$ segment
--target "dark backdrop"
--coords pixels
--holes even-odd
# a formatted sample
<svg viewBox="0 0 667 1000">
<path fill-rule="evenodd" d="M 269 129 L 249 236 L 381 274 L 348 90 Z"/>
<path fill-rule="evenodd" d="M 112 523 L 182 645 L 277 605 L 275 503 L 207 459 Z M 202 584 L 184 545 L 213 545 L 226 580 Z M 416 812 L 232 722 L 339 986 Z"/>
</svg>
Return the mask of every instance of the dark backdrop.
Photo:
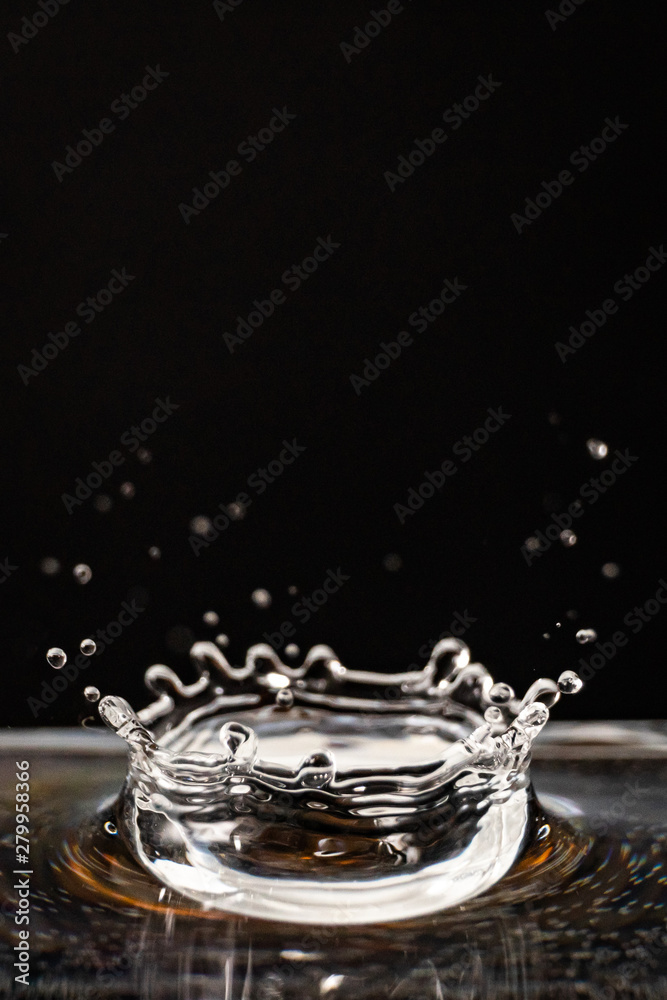
<svg viewBox="0 0 667 1000">
<path fill-rule="evenodd" d="M 663 212 L 664 63 L 659 9 L 566 2 L 546 13 L 544 5 L 409 3 L 377 3 L 193 3 L 174 10 L 157 3 L 44 4 L 11 0 L 2 13 L 3 196 L 1 262 L 7 283 L 3 409 L 2 634 L 5 725 L 75 723 L 85 712 L 84 683 L 143 702 L 142 672 L 151 662 L 167 662 L 191 678 L 186 649 L 193 639 L 228 633 L 232 660 L 289 619 L 302 652 L 315 642 L 329 642 L 349 666 L 398 669 L 426 662 L 428 644 L 463 618 L 473 655 L 522 691 L 538 675 L 554 676 L 597 651 L 574 641 L 578 628 L 594 627 L 603 645 L 585 692 L 560 707 L 561 717 L 656 717 L 665 711 L 655 692 L 662 670 L 662 615 L 652 603 L 639 628 L 623 618 L 654 596 L 667 569 L 661 543 L 663 273 L 658 269 L 630 295 L 613 285 L 636 271 L 667 236 Z M 55 644 L 75 656 L 80 639 L 116 620 L 124 600 L 145 609 L 54 701 L 45 650 Z M 565 513 L 587 482 L 573 547 L 556 540 L 532 557 L 524 542 Z M 189 524 L 196 515 L 212 518 L 244 491 L 253 503 L 195 555 Z M 141 463 L 126 432 L 150 419 L 158 398 L 179 407 L 146 440 L 153 461 Z M 124 460 L 100 488 L 68 510 L 62 498 L 116 450 Z M 414 513 L 395 508 L 448 458 L 457 470 Z M 308 622 L 291 607 L 320 587 L 329 570 L 348 578 Z M 224 340 L 277 287 L 286 297 L 246 340 Z M 252 473 L 279 458 L 285 440 L 306 449 L 261 494 Z M 610 297 L 618 309 L 574 351 L 556 350 Z M 484 425 L 489 408 L 510 415 L 469 460 L 457 442 Z M 446 278 L 460 293 L 420 332 L 408 317 L 439 295 Z M 91 323 L 76 305 L 107 287 L 113 269 L 127 276 Z M 364 366 L 403 330 L 413 339 L 379 375 Z M 241 170 L 191 214 L 195 194 L 234 158 Z M 312 254 L 320 239 L 322 261 L 297 290 L 283 273 Z M 482 76 L 493 92 L 461 117 L 442 115 L 474 92 Z M 615 450 L 627 455 L 626 468 L 604 492 L 588 480 L 612 468 Z M 239 144 L 272 123 L 276 134 L 255 156 Z M 585 447 L 591 437 L 608 443 L 608 458 L 594 461 Z M 259 610 L 249 598 L 258 586 L 274 595 L 271 607 Z M 90 564 L 93 579 L 83 587 L 71 575 L 78 562 Z M 45 556 L 60 560 L 61 573 L 48 576 L 39 567 Z M 201 622 L 207 609 L 221 616 L 217 630 Z M 110 511 L 95 509 L 99 493 L 113 499 Z M 610 561 L 621 569 L 615 580 L 601 574 Z M 137 488 L 131 500 L 118 492 L 126 480 Z M 565 169 L 571 180 L 558 195 L 558 175 Z M 621 629 L 628 642 L 618 649 L 610 638 Z M 66 342 L 67 322 L 81 330 Z"/>
</svg>

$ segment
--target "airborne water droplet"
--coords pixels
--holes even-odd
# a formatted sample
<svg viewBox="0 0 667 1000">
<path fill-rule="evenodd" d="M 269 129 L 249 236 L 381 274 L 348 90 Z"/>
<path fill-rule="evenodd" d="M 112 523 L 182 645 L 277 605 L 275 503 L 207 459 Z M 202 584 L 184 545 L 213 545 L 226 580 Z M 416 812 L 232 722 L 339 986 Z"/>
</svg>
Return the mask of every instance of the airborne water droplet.
<svg viewBox="0 0 667 1000">
<path fill-rule="evenodd" d="M 256 606 L 260 608 L 268 608 L 272 602 L 271 594 L 265 588 L 256 588 L 251 595 L 251 599 Z"/>
<path fill-rule="evenodd" d="M 59 560 L 53 557 L 46 557 L 40 561 L 40 569 L 42 573 L 48 576 L 56 575 L 60 572 L 61 566 Z"/>
<path fill-rule="evenodd" d="M 574 694 L 581 690 L 583 686 L 583 682 L 577 673 L 571 670 L 566 670 L 558 677 L 558 687 L 561 692 L 565 694 Z"/>
<path fill-rule="evenodd" d="M 283 708 L 291 708 L 294 703 L 294 696 L 292 692 L 289 688 L 283 688 L 278 691 L 275 696 L 275 702 L 278 707 Z"/>
<path fill-rule="evenodd" d="M 92 570 L 87 564 L 79 563 L 73 569 L 73 575 L 79 584 L 84 585 L 90 581 L 92 577 Z"/>
<path fill-rule="evenodd" d="M 229 643 L 229 638 L 225 633 L 219 633 L 215 638 L 215 643 L 222 648 L 228 647 Z"/>
<path fill-rule="evenodd" d="M 601 572 L 604 577 L 608 579 L 616 579 L 620 574 L 620 567 L 615 562 L 609 562 L 602 565 Z"/>
<path fill-rule="evenodd" d="M 578 643 L 583 644 L 594 642 L 597 638 L 597 632 L 593 629 L 579 629 L 576 634 L 576 639 Z"/>
<path fill-rule="evenodd" d="M 112 499 L 106 494 L 100 494 L 94 498 L 93 504 L 96 510 L 101 513 L 107 513 L 112 509 L 113 503 Z"/>
<path fill-rule="evenodd" d="M 192 532 L 201 536 L 205 536 L 209 532 L 210 532 L 213 526 L 211 520 L 207 517 L 202 515 L 198 515 L 191 520 L 189 526 Z"/>
<path fill-rule="evenodd" d="M 86 638 L 81 641 L 79 648 L 82 653 L 87 656 L 91 656 L 95 653 L 97 648 L 95 641 L 89 638 Z"/>
<path fill-rule="evenodd" d="M 151 559 L 156 560 L 160 559 L 161 555 L 161 551 L 158 546 L 153 546 L 148 549 L 148 554 Z"/>
<path fill-rule="evenodd" d="M 505 704 L 514 698 L 515 694 L 513 689 L 510 685 L 500 682 L 493 685 L 489 691 L 489 699 L 495 704 Z"/>
<path fill-rule="evenodd" d="M 388 553 L 383 560 L 383 568 L 390 572 L 395 572 L 401 569 L 403 562 L 401 556 L 396 553 Z"/>
<path fill-rule="evenodd" d="M 202 617 L 203 622 L 207 625 L 211 626 L 215 626 L 219 624 L 219 618 L 218 614 L 214 611 L 211 610 L 204 613 Z"/>
<path fill-rule="evenodd" d="M 588 451 L 593 459 L 600 460 L 604 459 L 608 453 L 608 445 L 604 442 L 598 439 L 591 438 L 587 440 L 586 445 Z"/>
<path fill-rule="evenodd" d="M 64 651 L 58 647 L 52 647 L 47 651 L 46 658 L 48 663 L 55 669 L 60 669 L 67 663 L 67 657 Z"/>
<path fill-rule="evenodd" d="M 562 543 L 565 547 L 570 547 L 574 546 L 577 542 L 577 536 L 574 532 L 569 529 L 564 529 L 560 534 L 560 539 Z"/>
<path fill-rule="evenodd" d="M 97 702 L 100 698 L 100 692 L 98 688 L 94 686 L 87 686 L 84 690 L 84 697 L 90 702 Z"/>
<path fill-rule="evenodd" d="M 137 452 L 137 459 L 143 464 L 147 464 L 151 462 L 152 458 L 152 454 L 148 449 L 144 448 L 140 448 Z"/>
<path fill-rule="evenodd" d="M 293 643 L 289 643 L 285 648 L 285 655 L 291 658 L 295 658 L 299 656 L 300 651 L 299 646 Z"/>
<path fill-rule="evenodd" d="M 134 498 L 136 491 L 135 485 L 131 482 L 125 482 L 120 486 L 119 491 L 124 498 L 129 499 Z"/>
</svg>

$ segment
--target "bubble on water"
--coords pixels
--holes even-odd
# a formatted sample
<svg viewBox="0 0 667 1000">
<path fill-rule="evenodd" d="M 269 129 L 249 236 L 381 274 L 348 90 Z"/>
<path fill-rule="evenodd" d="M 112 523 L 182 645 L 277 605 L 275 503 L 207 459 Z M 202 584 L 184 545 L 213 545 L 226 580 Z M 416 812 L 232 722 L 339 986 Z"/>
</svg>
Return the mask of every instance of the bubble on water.
<svg viewBox="0 0 667 1000">
<path fill-rule="evenodd" d="M 136 492 L 136 488 L 134 484 L 128 481 L 121 484 L 119 491 L 122 496 L 127 499 L 130 499 L 134 497 Z"/>
<path fill-rule="evenodd" d="M 97 649 L 95 641 L 89 638 L 84 638 L 81 642 L 79 648 L 82 653 L 87 656 L 91 656 L 95 653 Z"/>
<path fill-rule="evenodd" d="M 203 622 L 207 625 L 211 626 L 215 626 L 219 624 L 219 618 L 218 614 L 214 611 L 211 610 L 204 613 L 202 617 Z"/>
<path fill-rule="evenodd" d="M 57 574 L 60 572 L 61 566 L 59 560 L 53 557 L 44 557 L 40 563 L 40 571 L 47 576 L 52 576 Z"/>
<path fill-rule="evenodd" d="M 300 652 L 299 646 L 293 643 L 289 643 L 285 648 L 285 655 L 291 658 L 295 658 L 299 656 Z"/>
<path fill-rule="evenodd" d="M 67 657 L 64 651 L 58 647 L 52 647 L 47 651 L 46 658 L 48 663 L 55 669 L 60 669 L 67 663 Z"/>
<path fill-rule="evenodd" d="M 116 825 L 110 821 L 104 822 L 104 827 L 105 831 L 111 835 L 116 835 L 118 832 Z"/>
<path fill-rule="evenodd" d="M 226 648 L 229 644 L 229 636 L 223 633 L 219 633 L 215 638 L 216 644 L 222 648 Z"/>
<path fill-rule="evenodd" d="M 245 517 L 246 511 L 245 505 L 237 502 L 229 503 L 226 508 L 230 518 L 235 521 L 241 520 Z"/>
<path fill-rule="evenodd" d="M 289 688 L 283 688 L 278 691 L 275 696 L 275 701 L 276 705 L 282 708 L 291 708 L 294 703 L 294 696 L 292 692 Z"/>
<path fill-rule="evenodd" d="M 558 687 L 561 692 L 565 694 L 573 694 L 579 692 L 583 686 L 583 682 L 577 673 L 571 670 L 567 670 L 562 672 L 558 679 Z"/>
<path fill-rule="evenodd" d="M 79 563 L 73 567 L 73 574 L 78 583 L 85 586 L 92 578 L 92 570 L 87 564 Z"/>
<path fill-rule="evenodd" d="M 84 690 L 84 696 L 88 701 L 93 703 L 99 701 L 100 697 L 100 692 L 98 688 L 94 686 L 87 686 Z"/>
<path fill-rule="evenodd" d="M 403 561 L 400 555 L 392 552 L 384 556 L 382 564 L 384 569 L 390 572 L 395 572 L 401 569 L 403 564 Z"/>
<path fill-rule="evenodd" d="M 100 494 L 94 498 L 93 505 L 98 512 L 103 513 L 107 513 L 112 509 L 113 503 L 112 498 L 106 494 Z"/>
<path fill-rule="evenodd" d="M 536 551 L 540 549 L 541 544 L 538 538 L 531 536 L 525 540 L 525 546 L 528 551 Z"/>
<path fill-rule="evenodd" d="M 192 532 L 201 536 L 204 536 L 212 530 L 213 526 L 212 521 L 207 517 L 202 515 L 198 515 L 191 520 L 189 526 Z"/>
<path fill-rule="evenodd" d="M 608 454 L 608 445 L 604 442 L 598 439 L 591 438 L 587 440 L 586 445 L 588 451 L 592 458 L 599 460 L 606 458 Z"/>
<path fill-rule="evenodd" d="M 292 595 L 293 596 L 297 594 L 298 592 L 298 587 L 294 585 L 290 585 L 288 588 L 288 594 Z"/>
<path fill-rule="evenodd" d="M 608 562 L 603 565 L 601 569 L 602 576 L 608 579 L 616 579 L 620 574 L 620 569 L 619 565 L 613 562 Z"/>
<path fill-rule="evenodd" d="M 597 633 L 594 629 L 579 629 L 576 634 L 576 639 L 578 643 L 583 644 L 594 642 L 598 638 Z"/>
<path fill-rule="evenodd" d="M 496 705 L 505 704 L 510 701 L 515 697 L 515 693 L 512 687 L 506 683 L 500 682 L 494 684 L 489 691 L 489 699 Z"/>
<path fill-rule="evenodd" d="M 560 534 L 560 540 L 565 547 L 570 547 L 574 546 L 577 542 L 577 536 L 574 532 L 569 529 L 564 529 Z"/>
<path fill-rule="evenodd" d="M 265 588 L 257 588 L 252 592 L 251 597 L 252 602 L 258 607 L 264 609 L 269 607 L 272 602 L 271 594 Z"/>
<path fill-rule="evenodd" d="M 137 459 L 143 464 L 147 464 L 151 462 L 153 457 L 151 451 L 143 447 L 137 450 Z"/>
<path fill-rule="evenodd" d="M 148 550 L 148 554 L 151 559 L 156 560 L 160 559 L 161 555 L 161 551 L 159 547 L 155 546 L 151 546 Z"/>
</svg>

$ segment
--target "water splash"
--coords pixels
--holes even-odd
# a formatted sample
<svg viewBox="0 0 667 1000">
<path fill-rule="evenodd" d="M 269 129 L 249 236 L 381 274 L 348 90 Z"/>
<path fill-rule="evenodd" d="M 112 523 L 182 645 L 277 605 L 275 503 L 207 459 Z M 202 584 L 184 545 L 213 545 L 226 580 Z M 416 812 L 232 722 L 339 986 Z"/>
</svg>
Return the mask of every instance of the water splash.
<svg viewBox="0 0 667 1000">
<path fill-rule="evenodd" d="M 234 667 L 213 642 L 196 642 L 190 652 L 200 678 L 187 686 L 168 666 L 157 664 L 146 672 L 146 684 L 157 698 L 137 714 L 123 698 L 107 695 L 98 706 L 103 719 L 129 746 L 129 771 L 114 812 L 119 831 L 135 858 L 161 883 L 209 908 L 279 920 L 344 924 L 403 919 L 453 906 L 489 888 L 511 868 L 525 843 L 533 816 L 533 799 L 528 772 L 531 748 L 559 697 L 582 687 L 577 675 L 568 670 L 556 681 L 541 678 L 520 699 L 508 684 L 497 683 L 459 639 L 439 641 L 424 669 L 393 674 L 348 669 L 329 646 L 313 646 L 300 666 L 285 664 L 268 644 L 250 647 L 243 665 Z M 336 839 L 337 851 L 322 850 L 321 843 Z"/>
</svg>

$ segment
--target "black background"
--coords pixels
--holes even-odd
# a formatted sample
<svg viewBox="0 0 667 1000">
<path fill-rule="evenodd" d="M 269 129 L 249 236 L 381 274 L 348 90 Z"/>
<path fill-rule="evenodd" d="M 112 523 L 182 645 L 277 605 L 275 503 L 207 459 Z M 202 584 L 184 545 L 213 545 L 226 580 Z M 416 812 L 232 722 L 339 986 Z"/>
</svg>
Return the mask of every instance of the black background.
<svg viewBox="0 0 667 1000">
<path fill-rule="evenodd" d="M 75 723 L 85 714 L 84 683 L 144 704 L 143 671 L 152 662 L 167 662 L 189 680 L 188 642 L 226 631 L 233 660 L 292 615 L 288 585 L 308 595 L 338 566 L 350 579 L 294 637 L 301 649 L 327 641 L 348 666 L 399 669 L 425 662 L 424 645 L 448 628 L 456 612 L 476 619 L 465 635 L 475 656 L 521 691 L 538 675 L 555 676 L 595 650 L 574 641 L 577 628 L 593 627 L 606 642 L 632 608 L 654 596 L 667 565 L 661 549 L 663 272 L 623 304 L 612 286 L 665 240 L 662 155 L 664 76 L 659 5 L 640 12 L 588 0 L 551 28 L 543 5 L 410 3 L 348 63 L 341 48 L 381 5 L 243 2 L 221 19 L 212 4 L 68 3 L 15 54 L 8 39 L 39 6 L 11 0 L 2 16 L 3 195 L 0 249 L 7 287 L 3 374 L 4 431 L 2 551 L 13 570 L 1 586 L 4 725 Z M 664 624 L 658 615 L 557 712 L 560 717 L 657 717 L 665 713 L 655 687 L 661 675 Z M 125 461 L 101 489 L 115 504 L 100 514 L 90 498 L 68 514 L 61 499 L 167 396 L 180 407 L 146 442 L 154 457 L 146 466 L 121 446 Z M 528 567 L 520 547 L 626 447 L 639 460 L 574 524 L 579 543 L 567 549 L 557 541 Z M 80 639 L 111 622 L 128 596 L 146 611 L 49 705 L 35 714 L 28 705 L 55 676 L 44 655 L 52 644 L 75 656 Z M 196 514 L 212 517 L 294 438 L 307 451 L 198 557 L 191 549 L 189 522 Z M 19 368 L 75 315 L 77 303 L 106 285 L 112 269 L 125 267 L 135 280 L 26 386 Z M 512 417 L 439 492 L 401 525 L 394 508 L 499 406 Z M 233 355 L 222 338 L 298 264 L 328 235 L 341 246 Z M 178 207 L 233 157 L 242 164 L 242 174 L 186 225 Z M 619 312 L 563 364 L 553 346 L 612 295 Z M 415 342 L 358 396 L 349 378 L 404 328 Z M 519 235 L 510 217 L 562 170 L 571 168 L 575 181 Z M 383 174 L 439 126 L 449 138 L 392 193 Z M 116 129 L 59 182 L 52 165 L 106 116 Z M 445 277 L 468 289 L 421 334 L 406 325 L 408 316 L 439 294 Z M 236 153 L 240 141 L 269 124 L 275 106 L 297 116 L 251 164 Z M 108 109 L 156 64 L 170 75 L 123 122 Z M 616 116 L 629 127 L 581 174 L 568 158 Z M 489 74 L 502 85 L 455 131 L 441 117 Z M 590 436 L 609 442 L 610 458 L 594 462 L 585 448 Z M 273 606 L 261 611 L 249 601 L 254 587 L 269 588 Z M 94 578 L 83 588 L 71 575 L 80 560 L 91 565 Z M 62 573 L 47 578 L 38 567 L 46 555 L 60 559 Z M 609 560 L 622 567 L 616 581 L 600 575 Z M 201 622 L 209 608 L 221 615 L 218 630 Z M 403 558 L 398 572 L 382 566 L 388 552 Z M 137 486 L 131 501 L 118 494 L 126 479 Z M 161 561 L 147 557 L 151 544 L 162 548 Z"/>
</svg>

